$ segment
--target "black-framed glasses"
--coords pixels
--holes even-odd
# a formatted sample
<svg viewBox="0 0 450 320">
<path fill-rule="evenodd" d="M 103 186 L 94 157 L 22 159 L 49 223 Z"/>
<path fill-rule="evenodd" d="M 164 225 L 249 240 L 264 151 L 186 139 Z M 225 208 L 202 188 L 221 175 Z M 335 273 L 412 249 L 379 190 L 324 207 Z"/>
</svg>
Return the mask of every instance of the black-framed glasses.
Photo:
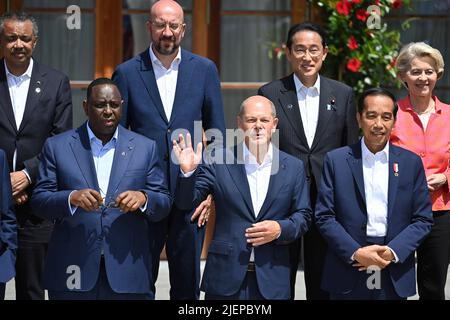
<svg viewBox="0 0 450 320">
<path fill-rule="evenodd" d="M 156 30 L 160 31 L 164 30 L 168 26 L 171 31 L 176 32 L 180 30 L 180 28 L 185 24 L 183 23 L 164 22 L 162 21 L 150 21 L 150 23 L 154 26 Z"/>
<path fill-rule="evenodd" d="M 298 47 L 296 48 L 293 49 L 293 50 L 297 56 L 302 57 L 306 56 L 307 51 L 311 57 L 318 57 L 322 52 L 323 51 L 319 48 L 315 47 L 310 48 Z"/>
</svg>

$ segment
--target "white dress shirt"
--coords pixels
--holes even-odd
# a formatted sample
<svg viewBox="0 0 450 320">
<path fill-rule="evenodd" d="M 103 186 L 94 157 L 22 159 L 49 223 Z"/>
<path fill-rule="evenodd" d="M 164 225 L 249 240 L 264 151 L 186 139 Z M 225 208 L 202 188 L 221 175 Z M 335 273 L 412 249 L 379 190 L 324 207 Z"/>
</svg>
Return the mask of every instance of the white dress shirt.
<svg viewBox="0 0 450 320">
<path fill-rule="evenodd" d="M 14 115 L 17 129 L 18 131 L 23 119 L 31 78 L 34 63 L 31 57 L 29 65 L 26 71 L 22 75 L 18 76 L 15 75 L 10 72 L 5 61 L 4 62 L 8 86 L 9 91 Z M 17 153 L 17 149 L 16 149 L 13 156 L 13 166 L 12 171 L 16 171 Z M 26 174 L 31 183 L 31 180 L 28 174 L 25 169 Z"/>
<path fill-rule="evenodd" d="M 376 237 L 382 237 L 386 236 L 388 207 L 388 192 L 389 170 L 389 143 L 386 143 L 384 149 L 374 154 L 368 149 L 364 141 L 363 137 L 361 140 L 364 183 L 368 219 L 367 228 L 367 236 Z"/>
<path fill-rule="evenodd" d="M 295 74 L 293 76 L 296 89 L 297 97 L 304 131 L 309 147 L 311 147 L 313 142 L 317 126 L 319 113 L 320 85 L 320 76 L 318 76 L 316 82 L 312 87 L 305 87 Z"/>
<path fill-rule="evenodd" d="M 271 171 L 273 156 L 273 149 L 270 143 L 268 151 L 261 164 L 258 163 L 256 158 L 248 149 L 245 143 L 243 143 L 244 152 L 243 150 L 245 169 L 250 191 L 252 204 L 255 215 L 257 217 L 267 195 L 271 175 Z M 250 259 L 249 261 L 254 261 L 254 248 L 252 248 Z"/>
<path fill-rule="evenodd" d="M 169 69 L 166 69 L 161 62 L 156 56 L 153 51 L 153 44 L 151 44 L 149 50 L 150 57 L 152 64 L 158 88 L 159 93 L 161 98 L 165 113 L 168 121 L 170 121 L 176 91 L 177 81 L 178 75 L 179 65 L 181 61 L 181 48 L 179 48 L 178 53 L 174 60 L 173 60 Z"/>
</svg>

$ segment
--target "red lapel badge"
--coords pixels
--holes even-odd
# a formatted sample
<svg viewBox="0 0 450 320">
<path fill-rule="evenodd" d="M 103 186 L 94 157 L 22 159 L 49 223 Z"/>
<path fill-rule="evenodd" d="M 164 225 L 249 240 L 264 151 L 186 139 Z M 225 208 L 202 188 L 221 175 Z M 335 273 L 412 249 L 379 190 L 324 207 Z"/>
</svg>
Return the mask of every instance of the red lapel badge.
<svg viewBox="0 0 450 320">
<path fill-rule="evenodd" d="M 398 176 L 399 174 L 399 166 L 397 162 L 394 162 L 393 165 L 394 176 Z"/>
</svg>

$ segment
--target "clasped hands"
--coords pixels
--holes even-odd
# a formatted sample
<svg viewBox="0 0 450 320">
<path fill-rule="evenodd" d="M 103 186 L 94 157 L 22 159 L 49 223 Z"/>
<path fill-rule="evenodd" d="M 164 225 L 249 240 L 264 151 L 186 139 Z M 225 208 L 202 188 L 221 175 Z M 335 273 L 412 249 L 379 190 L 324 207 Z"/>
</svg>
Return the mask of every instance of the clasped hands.
<svg viewBox="0 0 450 320">
<path fill-rule="evenodd" d="M 95 190 L 91 189 L 84 189 L 82 190 L 78 190 L 73 192 L 70 197 L 70 201 L 71 205 L 77 207 L 81 208 L 86 211 L 97 211 L 104 204 L 104 200 L 99 192 Z M 121 212 L 126 213 L 135 211 L 145 205 L 147 199 L 142 191 L 125 191 L 118 195 L 115 201 L 115 207 L 119 208 Z"/>
<path fill-rule="evenodd" d="M 358 271 L 363 271 L 367 270 L 371 266 L 376 266 L 381 269 L 386 268 L 395 258 L 390 248 L 386 246 L 375 245 L 371 245 L 360 248 L 355 251 L 354 258 L 355 261 L 353 265 L 354 267 L 358 268 Z"/>
<path fill-rule="evenodd" d="M 25 203 L 29 200 L 28 194 L 27 194 L 26 190 L 30 184 L 30 180 L 29 182 L 27 175 L 22 171 L 17 171 L 15 172 L 11 172 L 10 175 L 12 191 L 12 196 L 15 204 L 20 205 L 24 204 Z"/>
</svg>

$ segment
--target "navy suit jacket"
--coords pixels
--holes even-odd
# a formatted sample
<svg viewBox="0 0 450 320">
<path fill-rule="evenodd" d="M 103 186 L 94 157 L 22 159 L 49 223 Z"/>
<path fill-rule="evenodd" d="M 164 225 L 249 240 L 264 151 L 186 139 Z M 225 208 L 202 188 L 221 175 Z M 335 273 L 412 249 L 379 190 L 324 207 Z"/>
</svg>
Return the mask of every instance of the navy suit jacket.
<svg viewBox="0 0 450 320">
<path fill-rule="evenodd" d="M 267 220 L 276 220 L 281 225 L 281 235 L 277 240 L 255 248 L 256 275 L 260 292 L 267 299 L 290 299 L 290 269 L 289 244 L 307 231 L 312 218 L 308 189 L 303 162 L 285 153 L 274 150 L 274 157 L 267 195 L 257 218 L 253 209 L 250 190 L 246 175 L 245 166 L 242 161 L 236 161 L 236 148 L 234 152 L 230 150 L 226 152 L 225 159 L 234 159 L 233 164 L 214 164 L 200 166 L 191 178 L 179 178 L 175 201 L 181 209 L 193 208 L 206 198 L 210 192 L 214 196 L 216 212 L 216 221 L 214 235 L 208 251 L 208 256 L 201 286 L 202 290 L 210 294 L 226 296 L 236 293 L 240 288 L 245 278 L 252 247 L 246 241 L 245 230 L 255 223 Z M 273 171 L 278 166 L 278 172 Z"/>
<path fill-rule="evenodd" d="M 161 164 L 168 177 L 170 193 L 174 194 L 179 167 L 171 160 L 172 140 L 178 138 L 177 130 L 186 130 L 193 134 L 194 145 L 202 141 L 202 125 L 205 130 L 213 128 L 219 129 L 224 136 L 225 129 L 219 77 L 216 67 L 213 62 L 207 59 L 193 54 L 185 50 L 181 50 L 181 61 L 179 67 L 175 98 L 170 120 L 166 117 L 158 89 L 148 49 L 139 55 L 118 66 L 112 77 L 120 90 L 123 100 L 123 115 L 121 121 L 123 126 L 152 139 L 156 142 L 161 159 Z M 194 128 L 194 121 L 199 121 L 200 126 Z"/>
<path fill-rule="evenodd" d="M 315 213 L 316 223 L 321 233 L 329 244 L 322 282 L 322 288 L 327 291 L 340 294 L 351 291 L 358 276 L 358 269 L 352 266 L 351 257 L 357 249 L 366 245 L 367 216 L 362 161 L 361 142 L 329 152 L 325 158 L 322 178 Z M 397 294 L 401 297 L 406 297 L 414 295 L 416 291 L 414 251 L 430 231 L 433 222 L 431 204 L 429 197 L 425 175 L 421 159 L 413 153 L 390 144 L 389 153 L 388 209 L 386 243 L 397 255 L 399 259 L 399 263 L 391 263 L 387 268 Z M 394 174 L 394 162 L 398 167 L 398 175 Z"/>
<path fill-rule="evenodd" d="M 0 174 L 1 180 L 0 187 L 0 283 L 5 283 L 15 276 L 15 260 L 17 245 L 17 230 L 16 217 L 14 212 L 14 208 L 12 200 L 12 194 L 10 180 L 9 170 L 5 153 L 0 148 Z"/>
<path fill-rule="evenodd" d="M 78 291 L 89 291 L 95 286 L 98 277 L 101 252 L 103 248 L 108 279 L 113 291 L 121 293 L 150 293 L 151 275 L 150 238 L 149 222 L 161 220 L 169 214 L 171 200 L 162 171 L 159 167 L 156 147 L 154 142 L 119 126 L 118 138 L 106 198 L 128 190 L 141 190 L 147 192 L 148 203 L 146 212 L 137 211 L 125 214 L 113 208 L 88 213 L 79 207 L 73 215 L 69 211 L 68 198 L 71 191 L 88 188 L 99 190 L 86 124 L 77 129 L 49 138 L 44 146 L 37 184 L 32 197 L 32 205 L 36 215 L 55 221 L 55 226 L 49 245 L 44 275 L 44 283 L 47 289 L 58 291 L 67 291 L 68 267 L 79 266 L 81 273 L 81 287 Z"/>
</svg>

